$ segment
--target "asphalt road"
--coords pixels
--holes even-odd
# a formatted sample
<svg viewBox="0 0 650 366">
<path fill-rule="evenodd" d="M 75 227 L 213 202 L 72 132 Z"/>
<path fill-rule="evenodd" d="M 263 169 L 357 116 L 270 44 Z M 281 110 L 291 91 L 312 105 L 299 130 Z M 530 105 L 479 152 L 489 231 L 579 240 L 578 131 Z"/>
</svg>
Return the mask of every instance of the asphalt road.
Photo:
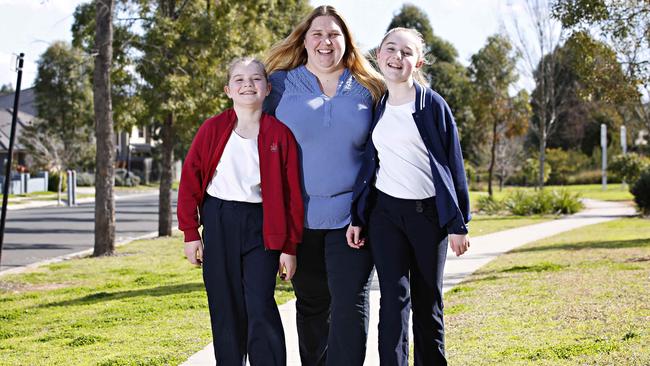
<svg viewBox="0 0 650 366">
<path fill-rule="evenodd" d="M 40 261 L 74 253 L 93 247 L 94 237 L 94 203 L 87 203 L 74 207 L 55 206 L 8 211 L 5 230 L 0 271 L 26 265 Z M 158 192 L 120 197 L 116 202 L 116 241 L 118 242 L 152 233 L 158 231 Z M 173 216 L 174 220 L 173 228 L 177 227 L 175 210 L 176 202 L 174 193 L 173 205 L 174 209 Z"/>
</svg>

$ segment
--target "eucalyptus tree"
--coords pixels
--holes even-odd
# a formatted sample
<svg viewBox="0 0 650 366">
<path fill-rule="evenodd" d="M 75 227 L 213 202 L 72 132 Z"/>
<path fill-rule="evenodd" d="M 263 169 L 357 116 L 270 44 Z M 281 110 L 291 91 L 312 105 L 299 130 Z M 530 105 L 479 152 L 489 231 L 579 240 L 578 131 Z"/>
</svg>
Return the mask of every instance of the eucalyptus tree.
<svg viewBox="0 0 650 366">
<path fill-rule="evenodd" d="M 650 91 L 650 3 L 646 0 L 555 0 L 553 4 L 553 15 L 559 20 L 567 31 L 573 34 L 580 33 L 593 35 L 612 49 L 624 71 L 626 79 L 635 85 L 640 94 L 648 95 Z M 628 97 L 623 103 L 619 103 L 619 109 L 624 116 L 628 125 L 633 124 L 635 128 L 650 130 L 650 109 L 645 101 L 638 96 Z M 586 39 L 585 46 L 586 49 L 594 40 Z"/>
<path fill-rule="evenodd" d="M 558 107 L 555 137 L 548 142 L 548 147 L 560 147 L 564 149 L 573 149 L 580 148 L 584 153 L 591 155 L 593 148 L 599 146 L 600 123 L 604 122 L 613 130 L 620 126 L 627 106 L 633 101 L 640 98 L 634 82 L 627 77 L 613 49 L 606 44 L 593 38 L 585 32 L 576 32 L 569 37 L 564 44 L 556 49 L 552 58 L 557 64 L 553 67 L 556 71 L 550 84 L 555 86 L 554 97 L 560 99 L 554 104 Z M 539 100 L 540 94 L 536 88 L 532 96 L 532 103 L 535 107 L 533 121 L 536 122 L 540 113 L 537 107 L 545 105 Z"/>
<path fill-rule="evenodd" d="M 115 248 L 115 219 L 114 180 L 115 143 L 112 105 L 111 78 L 113 55 L 113 30 L 114 0 L 96 0 L 95 43 L 96 51 L 93 78 L 95 124 L 95 132 L 97 140 L 95 179 L 95 215 L 94 248 L 93 256 L 112 255 Z"/>
<path fill-rule="evenodd" d="M 503 138 L 522 135 L 527 129 L 529 111 L 528 96 L 527 92 L 522 91 L 512 98 L 508 92 L 518 79 L 516 68 L 517 59 L 509 40 L 502 35 L 493 35 L 488 38 L 486 45 L 471 57 L 471 63 L 469 67 L 470 76 L 475 90 L 472 106 L 478 124 L 489 130 L 490 152 L 490 160 L 488 170 L 488 192 L 491 197 L 493 193 L 492 184 L 495 168 L 497 164 L 497 148 Z"/>
<path fill-rule="evenodd" d="M 66 170 L 72 168 L 87 167 L 92 159 L 94 140 L 91 132 L 92 120 L 92 92 L 91 85 L 85 74 L 89 61 L 86 55 L 80 50 L 64 42 L 58 41 L 51 44 L 41 56 L 37 62 L 37 76 L 34 83 L 35 93 L 35 101 L 38 118 L 30 129 L 34 137 L 49 140 L 59 146 L 56 159 L 44 166 L 51 169 L 52 173 L 58 175 L 61 183 Z M 26 144 L 28 151 L 35 156 L 42 156 L 41 152 L 35 145 Z M 26 143 L 26 137 L 21 140 Z M 33 143 L 38 144 L 38 140 Z"/>
<path fill-rule="evenodd" d="M 533 110 L 538 112 L 530 124 L 530 130 L 534 135 L 538 144 L 539 173 L 537 185 L 542 189 L 545 181 L 545 156 L 547 143 L 557 128 L 558 116 L 563 107 L 565 100 L 557 95 L 558 86 L 554 84 L 558 70 L 555 50 L 560 46 L 564 38 L 563 30 L 552 16 L 549 0 L 526 0 L 522 2 L 523 14 L 515 13 L 510 20 L 513 26 L 511 30 L 513 43 L 521 57 L 522 62 L 519 63 L 520 73 L 535 81 L 535 89 L 532 94 L 538 96 L 531 101 Z"/>
</svg>

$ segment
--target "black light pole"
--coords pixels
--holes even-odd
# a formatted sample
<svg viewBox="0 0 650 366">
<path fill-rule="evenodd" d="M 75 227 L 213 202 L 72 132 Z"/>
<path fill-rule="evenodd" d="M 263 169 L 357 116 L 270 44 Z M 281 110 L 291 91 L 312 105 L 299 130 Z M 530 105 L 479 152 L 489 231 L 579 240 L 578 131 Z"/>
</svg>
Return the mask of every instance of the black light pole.
<svg viewBox="0 0 650 366">
<path fill-rule="evenodd" d="M 17 70 L 17 81 L 13 109 L 11 130 L 10 134 L 8 155 L 7 157 L 5 175 L 5 179 L 3 187 L 3 201 L 0 220 L 0 262 L 1 264 L 3 242 L 9 191 L 9 186 L 11 183 L 11 172 L 13 148 L 14 143 L 18 109 L 21 86 L 23 64 L 24 58 L 24 53 L 20 53 L 17 60 L 18 65 Z"/>
</svg>

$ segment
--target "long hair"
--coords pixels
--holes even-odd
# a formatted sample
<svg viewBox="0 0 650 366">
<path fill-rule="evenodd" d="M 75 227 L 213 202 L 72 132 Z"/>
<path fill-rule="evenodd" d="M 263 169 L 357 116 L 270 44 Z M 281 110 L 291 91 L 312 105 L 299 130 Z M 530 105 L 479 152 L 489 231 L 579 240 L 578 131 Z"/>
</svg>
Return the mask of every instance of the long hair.
<svg viewBox="0 0 650 366">
<path fill-rule="evenodd" d="M 290 70 L 307 63 L 307 52 L 304 46 L 304 40 L 313 20 L 320 16 L 332 16 L 341 28 L 345 41 L 346 49 L 341 61 L 346 68 L 348 68 L 357 81 L 370 91 L 374 101 L 378 101 L 385 90 L 382 76 L 374 69 L 355 44 L 347 24 L 333 6 L 324 5 L 316 8 L 296 26 L 290 34 L 271 48 L 265 62 L 269 73 L 279 70 Z"/>
<path fill-rule="evenodd" d="M 425 43 L 422 34 L 417 30 L 412 28 L 397 27 L 390 29 L 384 36 L 377 50 L 377 54 L 378 53 L 388 37 L 392 34 L 398 32 L 405 32 L 410 34 L 414 36 L 418 41 L 416 45 L 417 49 L 418 57 L 418 61 L 422 61 L 424 65 L 429 65 L 430 63 L 425 52 Z M 421 68 L 420 68 L 414 72 L 413 77 L 416 81 L 422 85 L 428 86 L 428 81 L 424 75 Z"/>
</svg>

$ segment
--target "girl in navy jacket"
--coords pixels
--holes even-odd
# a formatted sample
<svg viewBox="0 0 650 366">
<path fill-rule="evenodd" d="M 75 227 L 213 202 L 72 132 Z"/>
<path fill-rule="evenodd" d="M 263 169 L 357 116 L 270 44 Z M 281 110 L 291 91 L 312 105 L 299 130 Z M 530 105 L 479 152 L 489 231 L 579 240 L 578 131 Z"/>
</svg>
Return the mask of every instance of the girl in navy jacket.
<svg viewBox="0 0 650 366">
<path fill-rule="evenodd" d="M 348 245 L 354 248 L 361 248 L 366 243 L 361 234 L 366 225 L 371 250 L 379 279 L 381 294 L 379 332 L 379 350 L 381 365 L 408 365 L 409 346 L 408 341 L 409 312 L 413 309 L 415 365 L 445 365 L 442 283 L 448 243 L 457 256 L 463 254 L 469 246 L 467 223 L 470 219 L 468 191 L 460 145 L 456 125 L 450 110 L 443 98 L 431 89 L 423 86 L 424 80 L 419 71 L 424 62 L 424 43 L 420 34 L 412 29 L 396 28 L 389 31 L 381 42 L 377 57 L 379 67 L 386 81 L 388 91 L 378 104 L 364 156 L 364 161 L 357 180 L 352 205 L 352 222 L 347 232 Z"/>
</svg>

